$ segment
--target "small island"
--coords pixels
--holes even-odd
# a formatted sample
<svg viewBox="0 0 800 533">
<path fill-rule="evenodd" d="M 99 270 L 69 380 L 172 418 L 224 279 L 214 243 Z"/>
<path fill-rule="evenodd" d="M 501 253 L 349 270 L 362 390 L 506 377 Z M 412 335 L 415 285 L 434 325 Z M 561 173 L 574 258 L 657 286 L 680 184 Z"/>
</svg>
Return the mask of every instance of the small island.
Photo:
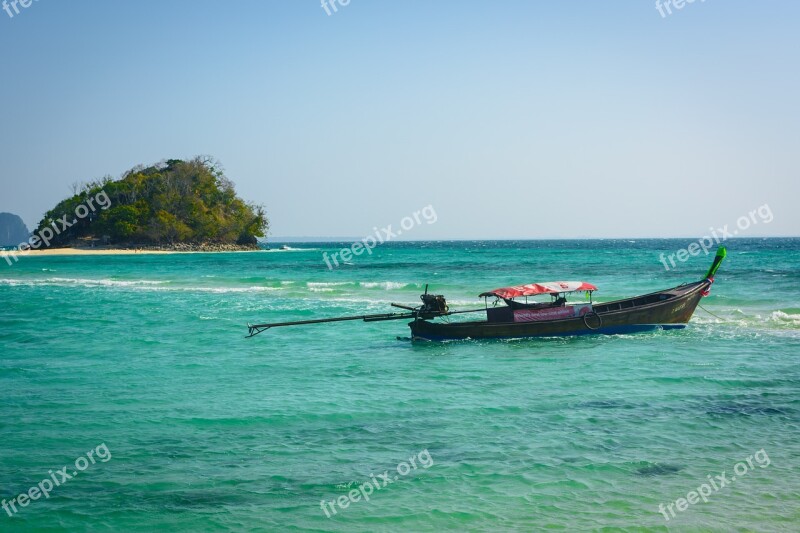
<svg viewBox="0 0 800 533">
<path fill-rule="evenodd" d="M 93 249 L 162 252 L 185 251 L 241 251 L 259 250 L 258 238 L 266 235 L 269 225 L 264 207 L 246 202 L 236 195 L 233 183 L 225 176 L 218 163 L 207 157 L 198 157 L 188 161 L 172 159 L 147 167 L 140 165 L 128 171 L 118 181 L 108 177 L 75 187 L 75 194 L 48 211 L 33 233 L 29 248 L 47 250 L 58 248 Z"/>
<path fill-rule="evenodd" d="M 0 212 L 0 247 L 4 247 L 15 246 L 21 242 L 26 241 L 29 237 L 30 233 L 22 219 L 17 215 L 10 213 Z"/>
</svg>

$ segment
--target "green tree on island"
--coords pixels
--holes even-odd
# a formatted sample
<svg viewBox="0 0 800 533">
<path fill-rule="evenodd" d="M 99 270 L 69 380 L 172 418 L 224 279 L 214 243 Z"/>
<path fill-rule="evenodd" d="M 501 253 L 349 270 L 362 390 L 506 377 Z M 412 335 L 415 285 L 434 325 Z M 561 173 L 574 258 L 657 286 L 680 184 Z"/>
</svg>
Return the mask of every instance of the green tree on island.
<svg viewBox="0 0 800 533">
<path fill-rule="evenodd" d="M 233 184 L 211 158 L 198 157 L 188 161 L 172 159 L 149 167 L 138 166 L 125 173 L 119 181 L 107 177 L 75 188 L 76 195 L 61 202 L 48 212 L 39 224 L 39 230 L 49 227 L 58 227 L 63 231 L 52 240 L 52 246 L 65 246 L 81 238 L 107 236 L 114 245 L 145 244 L 150 245 L 199 244 L 234 244 L 251 247 L 256 247 L 258 237 L 264 237 L 269 226 L 264 207 L 250 204 L 237 197 Z M 79 206 L 104 191 L 110 201 L 110 207 L 93 211 L 67 228 L 62 229 L 58 221 L 66 214 L 71 218 Z"/>
</svg>

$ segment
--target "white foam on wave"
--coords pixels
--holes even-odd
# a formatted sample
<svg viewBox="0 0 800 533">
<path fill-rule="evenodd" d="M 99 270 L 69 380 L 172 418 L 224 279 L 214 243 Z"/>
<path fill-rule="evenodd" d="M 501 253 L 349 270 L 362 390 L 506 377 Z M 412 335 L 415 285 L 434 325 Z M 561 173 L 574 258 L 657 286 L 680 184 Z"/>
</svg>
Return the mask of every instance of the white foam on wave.
<svg viewBox="0 0 800 533">
<path fill-rule="evenodd" d="M 767 320 L 769 322 L 775 322 L 783 325 L 800 326 L 800 314 L 791 314 L 781 311 L 774 311 Z"/>
<path fill-rule="evenodd" d="M 168 283 L 167 281 L 145 280 L 122 280 L 100 279 L 67 278 L 55 277 L 40 279 L 0 279 L 0 283 L 11 285 L 26 285 L 30 286 L 43 285 L 71 286 L 98 287 L 139 287 L 156 286 Z"/>
<path fill-rule="evenodd" d="M 721 319 L 714 317 L 705 315 L 696 314 L 692 316 L 691 321 L 692 323 L 703 324 L 715 324 L 723 322 Z"/>
<path fill-rule="evenodd" d="M 385 290 L 396 290 L 405 288 L 411 286 L 415 286 L 414 284 L 390 281 L 370 282 L 340 281 L 342 282 L 307 282 L 306 287 L 312 290 L 317 289 L 335 288 L 340 287 L 351 286 L 355 287 L 356 285 L 361 288 L 372 289 L 378 288 Z"/>
<path fill-rule="evenodd" d="M 386 290 L 395 290 L 404 288 L 409 286 L 409 283 L 394 282 L 390 281 L 383 282 L 360 282 L 359 286 L 363 288 L 380 288 Z"/>
<path fill-rule="evenodd" d="M 147 286 L 157 286 L 167 284 L 167 281 L 147 280 L 123 280 L 101 279 L 88 279 L 62 278 L 57 277 L 53 278 L 46 278 L 46 282 L 73 284 L 87 286 L 106 286 L 113 287 L 117 286 L 124 287 Z"/>
<path fill-rule="evenodd" d="M 715 316 L 713 317 L 703 314 L 695 314 L 691 321 L 700 324 L 724 324 L 735 325 L 744 328 L 762 328 L 766 326 L 769 329 L 793 329 L 800 328 L 800 314 L 793 313 L 789 313 L 779 310 L 776 311 L 754 310 L 747 311 L 740 308 L 732 308 L 728 309 L 715 310 Z"/>
<path fill-rule="evenodd" d="M 279 291 L 283 289 L 276 287 L 260 286 L 238 287 L 193 287 L 169 286 L 170 281 L 148 280 L 120 280 L 98 279 L 62 278 L 47 278 L 45 279 L 0 279 L 0 285 L 36 287 L 41 286 L 92 288 L 125 289 L 139 291 L 180 292 L 199 292 L 223 294 L 228 293 L 245 293 Z"/>
<path fill-rule="evenodd" d="M 202 292 L 218 294 L 235 293 L 242 293 L 265 292 L 277 291 L 281 290 L 280 288 L 259 286 L 253 286 L 249 287 L 179 287 L 167 289 L 171 291 L 196 292 Z"/>
<path fill-rule="evenodd" d="M 352 285 L 354 282 L 306 282 L 306 287 L 313 290 L 314 289 L 333 288 L 343 286 Z"/>
</svg>

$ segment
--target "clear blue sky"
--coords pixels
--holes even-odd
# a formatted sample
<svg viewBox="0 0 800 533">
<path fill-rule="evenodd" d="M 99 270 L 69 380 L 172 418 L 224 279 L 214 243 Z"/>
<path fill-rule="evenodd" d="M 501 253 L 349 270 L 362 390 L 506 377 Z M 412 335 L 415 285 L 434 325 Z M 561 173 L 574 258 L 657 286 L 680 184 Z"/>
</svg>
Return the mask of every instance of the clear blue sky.
<svg viewBox="0 0 800 533">
<path fill-rule="evenodd" d="M 407 238 L 518 238 L 698 236 L 768 203 L 775 220 L 752 227 L 743 236 L 800 235 L 800 149 L 800 3 L 792 1 L 698 0 L 662 18 L 652 2 L 356 0 L 329 17 L 316 0 L 210 2 L 203 0 L 73 1 L 38 0 L 12 18 L 0 10 L 0 211 L 19 213 L 30 227 L 70 191 L 71 182 L 119 174 L 138 164 L 210 153 L 221 161 L 242 198 L 266 205 L 276 235 L 365 235 L 431 204 L 439 217 L 436 224 L 415 228 Z"/>
</svg>

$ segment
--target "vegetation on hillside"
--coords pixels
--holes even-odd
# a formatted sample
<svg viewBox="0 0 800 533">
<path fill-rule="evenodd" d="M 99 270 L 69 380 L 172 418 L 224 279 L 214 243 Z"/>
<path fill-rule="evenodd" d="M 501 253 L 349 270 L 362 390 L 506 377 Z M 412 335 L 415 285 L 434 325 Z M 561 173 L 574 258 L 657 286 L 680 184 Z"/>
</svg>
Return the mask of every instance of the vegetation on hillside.
<svg viewBox="0 0 800 533">
<path fill-rule="evenodd" d="M 211 158 L 196 158 L 189 161 L 170 160 L 148 167 L 138 166 L 125 173 L 119 181 L 108 177 L 79 186 L 73 185 L 75 194 L 48 211 L 39 225 L 39 231 L 48 227 L 60 229 L 60 233 L 52 239 L 51 246 L 67 245 L 81 238 L 108 238 L 111 244 L 171 245 L 179 243 L 256 245 L 258 237 L 265 236 L 269 224 L 263 207 L 246 203 L 236 195 L 233 184 Z M 62 219 L 72 224 L 65 228 Z M 88 210 L 81 206 L 94 207 Z"/>
</svg>

